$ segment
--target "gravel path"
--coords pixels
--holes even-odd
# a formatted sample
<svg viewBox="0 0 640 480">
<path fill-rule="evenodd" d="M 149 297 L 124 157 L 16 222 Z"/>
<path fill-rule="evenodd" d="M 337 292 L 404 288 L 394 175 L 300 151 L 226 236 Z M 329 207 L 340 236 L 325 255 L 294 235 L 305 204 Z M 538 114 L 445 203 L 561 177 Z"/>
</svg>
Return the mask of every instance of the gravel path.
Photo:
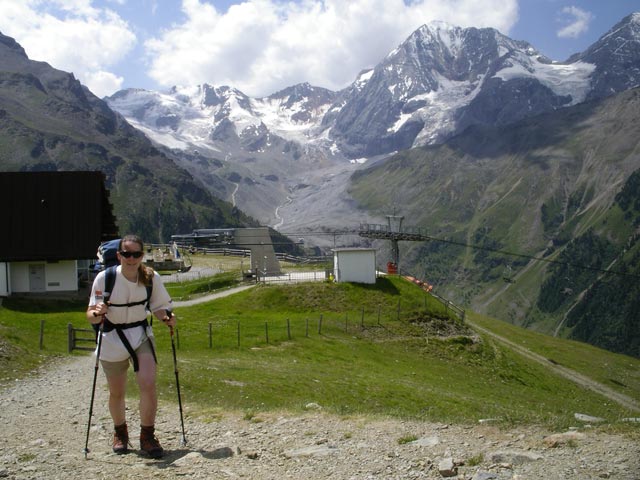
<svg viewBox="0 0 640 480">
<path fill-rule="evenodd" d="M 537 427 L 520 427 L 504 431 L 487 422 L 472 426 L 447 425 L 421 422 L 364 418 L 338 418 L 314 409 L 303 415 L 284 413 L 259 414 L 250 420 L 240 413 L 226 412 L 214 418 L 200 419 L 189 414 L 188 391 L 183 391 L 188 445 L 182 447 L 178 407 L 173 404 L 160 404 L 156 431 L 167 452 L 162 460 L 153 460 L 140 456 L 137 451 L 123 456 L 112 455 L 110 448 L 111 424 L 106 405 L 106 384 L 100 371 L 89 441 L 90 452 L 85 459 L 84 448 L 94 359 L 87 357 L 60 360 L 30 377 L 0 388 L 2 435 L 0 442 L 0 478 L 19 479 L 99 479 L 158 478 L 235 479 L 438 479 L 450 474 L 455 478 L 480 480 L 497 479 L 640 479 L 640 446 L 628 436 L 605 434 L 601 429 L 584 427 L 555 436 Z M 128 412 L 130 431 L 138 431 L 137 406 L 132 403 Z M 413 442 L 398 442 L 404 438 Z"/>
</svg>

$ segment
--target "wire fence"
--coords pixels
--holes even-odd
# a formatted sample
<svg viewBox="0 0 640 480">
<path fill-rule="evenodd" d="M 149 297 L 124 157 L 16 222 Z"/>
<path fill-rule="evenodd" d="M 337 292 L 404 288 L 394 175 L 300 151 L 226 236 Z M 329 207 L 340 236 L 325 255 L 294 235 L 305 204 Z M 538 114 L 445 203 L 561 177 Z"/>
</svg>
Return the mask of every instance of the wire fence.
<svg viewBox="0 0 640 480">
<path fill-rule="evenodd" d="M 175 330 L 176 346 L 195 350 L 208 349 L 253 348 L 312 337 L 327 337 L 343 335 L 363 335 L 382 332 L 386 335 L 394 335 L 399 323 L 423 312 L 430 316 L 445 318 L 452 322 L 464 323 L 464 310 L 459 317 L 458 308 L 432 294 L 425 293 L 422 302 L 410 302 L 399 298 L 396 305 L 385 304 L 374 307 L 355 307 L 347 311 L 298 314 L 262 321 L 254 319 L 242 321 L 235 318 L 217 318 L 210 321 L 199 321 L 193 324 L 181 323 Z M 89 329 L 74 329 L 70 323 L 68 327 L 69 353 L 76 349 L 88 349 L 87 341 L 96 335 Z"/>
<path fill-rule="evenodd" d="M 464 324 L 464 311 L 432 294 L 425 294 L 422 302 L 409 302 L 398 299 L 397 305 L 379 305 L 375 307 L 363 307 L 341 312 L 330 312 L 299 314 L 261 321 L 253 319 L 244 321 L 235 318 L 213 319 L 206 323 L 200 322 L 196 325 L 179 325 L 180 333 L 176 335 L 178 349 L 182 338 L 182 344 L 187 348 L 204 349 L 253 348 L 312 337 L 326 337 L 342 335 L 364 335 L 384 331 L 384 335 L 396 335 L 396 329 L 406 331 L 406 327 L 400 327 L 399 323 L 424 313 L 428 317 L 434 316 L 449 322 Z"/>
<path fill-rule="evenodd" d="M 358 333 L 369 329 L 382 327 L 389 328 L 392 321 L 399 321 L 410 313 L 423 312 L 464 323 L 465 319 L 465 311 L 450 301 L 437 295 L 428 284 L 409 276 L 405 278 L 420 286 L 425 292 L 422 304 L 403 302 L 399 297 L 397 306 L 392 309 L 388 306 L 379 306 L 373 311 L 364 307 L 354 308 L 346 312 L 332 312 L 312 314 L 303 318 L 299 315 L 275 321 L 241 321 L 231 318 L 213 320 L 206 325 L 206 329 L 188 325 L 181 325 L 182 334 L 188 344 L 195 347 L 222 348 L 249 346 L 256 346 L 306 337 L 314 334 L 321 335 Z M 237 263 L 227 264 L 221 261 L 219 265 L 192 271 L 163 276 L 163 280 L 168 283 L 190 283 L 191 293 L 181 292 L 181 286 L 173 286 L 172 295 L 173 299 L 185 300 L 194 295 L 202 295 L 209 291 L 231 286 L 237 283 L 235 278 L 211 280 L 217 274 L 235 272 L 241 277 Z M 267 284 L 328 281 L 330 272 L 325 270 L 313 270 L 309 271 L 299 271 L 274 275 L 257 276 L 252 282 Z M 85 342 L 86 332 L 69 327 L 69 351 L 80 349 L 78 344 Z M 180 343 L 178 329 L 176 328 L 179 349 Z"/>
</svg>

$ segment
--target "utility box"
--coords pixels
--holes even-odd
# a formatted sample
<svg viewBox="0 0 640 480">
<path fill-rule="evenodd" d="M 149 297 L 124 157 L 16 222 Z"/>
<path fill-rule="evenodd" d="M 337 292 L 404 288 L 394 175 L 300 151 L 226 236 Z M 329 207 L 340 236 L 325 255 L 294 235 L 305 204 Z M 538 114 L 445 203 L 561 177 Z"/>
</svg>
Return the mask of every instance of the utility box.
<svg viewBox="0 0 640 480">
<path fill-rule="evenodd" d="M 369 248 L 340 248 L 333 250 L 334 254 L 334 275 L 336 282 L 347 282 L 371 284 L 375 284 L 376 280 L 376 262 L 375 249 Z"/>
</svg>

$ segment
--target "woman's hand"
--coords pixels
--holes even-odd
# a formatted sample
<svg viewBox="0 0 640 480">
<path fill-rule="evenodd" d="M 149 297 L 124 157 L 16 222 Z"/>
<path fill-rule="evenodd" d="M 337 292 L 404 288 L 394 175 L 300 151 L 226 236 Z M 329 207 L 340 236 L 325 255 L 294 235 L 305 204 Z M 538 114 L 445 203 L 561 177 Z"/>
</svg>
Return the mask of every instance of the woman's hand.
<svg viewBox="0 0 640 480">
<path fill-rule="evenodd" d="M 90 323 L 97 324 L 102 322 L 107 312 L 108 308 L 107 304 L 101 302 L 101 303 L 95 305 L 89 308 L 87 312 L 87 316 L 90 322 Z"/>
<path fill-rule="evenodd" d="M 174 313 L 170 310 L 161 310 L 154 313 L 156 317 L 162 321 L 166 325 L 169 327 L 174 327 L 177 322 L 177 318 Z"/>
</svg>

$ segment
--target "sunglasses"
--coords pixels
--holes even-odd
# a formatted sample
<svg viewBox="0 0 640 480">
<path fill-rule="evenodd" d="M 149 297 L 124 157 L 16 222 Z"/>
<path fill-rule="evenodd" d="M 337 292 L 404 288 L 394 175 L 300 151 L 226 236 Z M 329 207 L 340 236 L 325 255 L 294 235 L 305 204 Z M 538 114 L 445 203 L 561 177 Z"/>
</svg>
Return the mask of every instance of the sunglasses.
<svg viewBox="0 0 640 480">
<path fill-rule="evenodd" d="M 132 252 L 126 251 L 120 251 L 119 253 L 122 257 L 126 258 L 130 258 L 132 257 L 137 259 L 143 256 L 143 252 L 141 251 L 136 251 Z"/>
</svg>

